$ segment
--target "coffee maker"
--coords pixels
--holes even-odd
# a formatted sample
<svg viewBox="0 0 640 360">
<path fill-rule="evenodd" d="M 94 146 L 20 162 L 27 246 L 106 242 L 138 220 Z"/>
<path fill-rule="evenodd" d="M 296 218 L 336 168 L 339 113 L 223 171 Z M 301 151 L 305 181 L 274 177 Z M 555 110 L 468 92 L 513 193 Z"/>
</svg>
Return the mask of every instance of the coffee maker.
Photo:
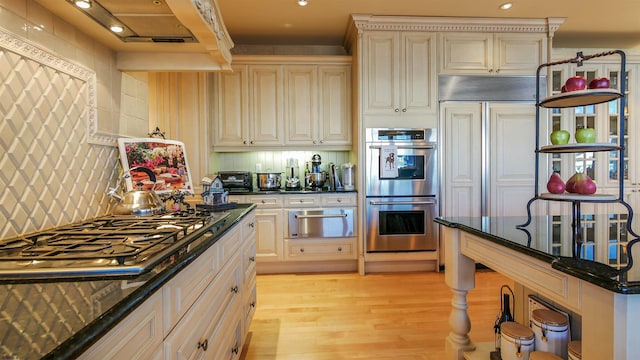
<svg viewBox="0 0 640 360">
<path fill-rule="evenodd" d="M 301 185 L 299 177 L 299 169 L 298 160 L 294 158 L 289 158 L 291 159 L 287 159 L 287 165 L 285 173 L 286 178 L 285 185 L 285 190 L 301 190 Z"/>
</svg>

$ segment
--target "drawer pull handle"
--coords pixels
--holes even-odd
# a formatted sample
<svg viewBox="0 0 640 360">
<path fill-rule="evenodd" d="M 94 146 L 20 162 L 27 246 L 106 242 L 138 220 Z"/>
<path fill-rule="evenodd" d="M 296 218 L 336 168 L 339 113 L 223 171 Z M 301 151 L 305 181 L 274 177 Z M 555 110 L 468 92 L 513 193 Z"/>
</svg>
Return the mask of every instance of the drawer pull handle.
<svg viewBox="0 0 640 360">
<path fill-rule="evenodd" d="M 231 288 L 231 292 L 236 293 L 240 292 L 239 291 L 239 287 L 237 285 Z"/>
<path fill-rule="evenodd" d="M 302 252 L 304 252 L 304 248 L 300 248 L 300 252 L 304 253 Z"/>
<path fill-rule="evenodd" d="M 250 306 L 254 308 L 256 307 L 256 302 L 254 301 L 250 303 Z"/>
<path fill-rule="evenodd" d="M 338 247 L 338 251 L 341 252 L 342 252 L 342 247 Z"/>
<path fill-rule="evenodd" d="M 231 351 L 233 351 L 231 352 L 235 355 L 237 355 L 239 351 L 239 348 L 237 344 L 235 344 Z"/>
<path fill-rule="evenodd" d="M 249 227 L 254 228 L 255 226 L 255 225 L 252 221 L 250 224 L 249 222 Z"/>
<path fill-rule="evenodd" d="M 249 260 L 253 262 L 255 262 L 255 258 L 256 257 L 252 256 L 248 258 L 250 259 Z"/>
<path fill-rule="evenodd" d="M 316 214 L 313 214 L 309 215 L 294 215 L 294 218 L 297 219 L 318 218 L 346 218 L 348 214 L 322 214 L 314 215 Z"/>
<path fill-rule="evenodd" d="M 197 349 L 203 348 L 203 351 L 207 351 L 208 347 L 208 339 L 200 339 L 200 340 L 197 345 Z"/>
</svg>

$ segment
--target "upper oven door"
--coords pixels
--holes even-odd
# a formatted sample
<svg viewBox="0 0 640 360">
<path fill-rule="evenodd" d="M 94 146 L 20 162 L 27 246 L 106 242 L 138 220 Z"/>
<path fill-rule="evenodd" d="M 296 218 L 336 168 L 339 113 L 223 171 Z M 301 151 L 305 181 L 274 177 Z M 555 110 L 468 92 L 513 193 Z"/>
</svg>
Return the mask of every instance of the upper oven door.
<svg viewBox="0 0 640 360">
<path fill-rule="evenodd" d="M 428 140 L 413 140 L 371 141 L 366 144 L 366 170 L 365 174 L 366 196 L 421 196 L 436 195 L 438 190 L 437 181 L 437 156 L 436 143 Z M 385 166 L 385 162 L 381 164 L 381 159 L 384 160 L 383 151 L 389 151 L 389 149 L 395 150 L 395 165 L 397 169 L 397 176 L 382 176 L 381 166 Z"/>
</svg>

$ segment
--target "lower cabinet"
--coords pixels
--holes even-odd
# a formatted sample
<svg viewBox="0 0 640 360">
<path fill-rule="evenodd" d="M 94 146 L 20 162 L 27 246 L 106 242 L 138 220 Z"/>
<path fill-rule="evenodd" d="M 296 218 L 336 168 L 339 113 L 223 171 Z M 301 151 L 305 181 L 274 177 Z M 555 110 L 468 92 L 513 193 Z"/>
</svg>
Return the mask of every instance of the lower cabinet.
<svg viewBox="0 0 640 360">
<path fill-rule="evenodd" d="M 256 306 L 256 222 L 255 211 L 251 211 L 240 222 L 193 262 L 168 282 L 82 355 L 79 359 L 180 359 L 239 359 L 240 355 Z"/>
</svg>

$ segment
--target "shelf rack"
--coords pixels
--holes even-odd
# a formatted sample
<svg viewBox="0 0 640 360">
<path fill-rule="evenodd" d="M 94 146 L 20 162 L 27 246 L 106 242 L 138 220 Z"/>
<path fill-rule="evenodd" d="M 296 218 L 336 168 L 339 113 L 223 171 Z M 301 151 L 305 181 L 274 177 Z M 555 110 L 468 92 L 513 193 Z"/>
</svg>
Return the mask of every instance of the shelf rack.
<svg viewBox="0 0 640 360">
<path fill-rule="evenodd" d="M 527 222 L 516 227 L 523 230 L 532 222 L 531 205 L 538 200 L 571 202 L 572 212 L 572 229 L 573 259 L 579 259 L 583 242 L 581 218 L 581 203 L 609 203 L 616 202 L 622 204 L 627 209 L 628 213 L 626 228 L 632 239 L 627 242 L 627 251 L 628 261 L 626 265 L 618 269 L 607 266 L 612 277 L 626 273 L 633 265 L 633 260 L 631 248 L 635 243 L 640 242 L 640 237 L 632 230 L 633 210 L 624 199 L 624 158 L 625 150 L 623 138 L 618 139 L 619 144 L 601 143 L 584 143 L 540 146 L 540 108 L 565 108 L 599 104 L 619 99 L 620 118 L 619 123 L 619 134 L 625 134 L 625 117 L 623 113 L 625 108 L 626 70 L 626 54 L 620 50 L 613 50 L 590 55 L 578 52 L 574 58 L 542 64 L 537 68 L 536 77 L 536 117 L 535 182 L 534 187 L 535 195 L 527 202 Z M 618 171 L 619 187 L 617 195 L 606 195 L 598 194 L 588 195 L 539 193 L 539 175 L 540 154 L 592 152 L 602 152 L 604 151 L 618 151 Z M 540 99 L 541 70 L 545 68 L 570 63 L 582 66 L 584 62 L 591 59 L 613 55 L 620 55 L 620 91 L 613 89 L 591 89 L 561 93 Z"/>
</svg>

